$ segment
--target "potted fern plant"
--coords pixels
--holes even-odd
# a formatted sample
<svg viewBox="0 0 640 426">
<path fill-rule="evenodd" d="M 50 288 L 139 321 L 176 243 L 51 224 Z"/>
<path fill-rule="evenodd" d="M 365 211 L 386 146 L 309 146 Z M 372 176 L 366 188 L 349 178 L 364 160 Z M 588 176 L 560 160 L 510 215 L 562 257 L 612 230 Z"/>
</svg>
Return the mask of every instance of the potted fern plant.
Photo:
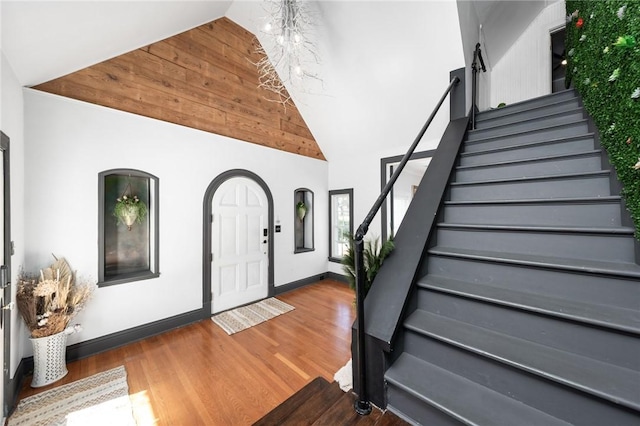
<svg viewBox="0 0 640 426">
<path fill-rule="evenodd" d="M 375 277 L 380 269 L 386 257 L 388 257 L 395 248 L 393 237 L 381 244 L 379 237 L 374 238 L 364 241 L 364 252 L 363 252 L 365 275 L 365 295 L 367 294 Z M 342 259 L 343 269 L 347 276 L 350 288 L 355 289 L 356 276 L 355 272 L 355 248 L 353 236 L 349 235 L 349 247 Z"/>
</svg>

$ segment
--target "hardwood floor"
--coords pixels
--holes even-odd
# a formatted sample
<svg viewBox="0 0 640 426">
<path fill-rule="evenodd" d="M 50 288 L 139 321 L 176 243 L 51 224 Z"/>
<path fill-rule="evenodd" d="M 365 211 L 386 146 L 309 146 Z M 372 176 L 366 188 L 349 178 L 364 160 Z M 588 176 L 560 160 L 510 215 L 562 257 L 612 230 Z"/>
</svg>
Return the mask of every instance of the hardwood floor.
<svg viewBox="0 0 640 426">
<path fill-rule="evenodd" d="M 331 382 L 336 371 L 350 359 L 351 326 L 354 319 L 353 293 L 345 284 L 330 280 L 324 280 L 277 297 L 294 306 L 295 310 L 239 333 L 229 336 L 209 319 L 107 352 L 68 364 L 69 375 L 54 385 L 32 390 L 28 377 L 20 394 L 21 398 L 122 365 L 126 367 L 130 392 L 134 405 L 134 413 L 139 425 L 248 425 L 253 423 L 319 376 Z"/>
</svg>

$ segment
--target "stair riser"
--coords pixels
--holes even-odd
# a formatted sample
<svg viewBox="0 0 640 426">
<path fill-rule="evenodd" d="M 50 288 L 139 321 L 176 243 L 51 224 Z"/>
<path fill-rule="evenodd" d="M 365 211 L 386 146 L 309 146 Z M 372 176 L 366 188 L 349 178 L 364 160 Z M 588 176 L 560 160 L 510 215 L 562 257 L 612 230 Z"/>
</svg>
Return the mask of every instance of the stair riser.
<svg viewBox="0 0 640 426">
<path fill-rule="evenodd" d="M 445 206 L 444 211 L 444 222 L 467 224 L 520 225 L 592 227 L 607 227 L 621 226 L 621 212 L 619 203 L 611 203 L 573 204 L 563 203 L 561 204 L 552 204 L 530 205 L 526 204 L 512 205 L 461 205 Z"/>
<path fill-rule="evenodd" d="M 565 124 L 576 120 L 580 120 L 584 118 L 582 110 L 576 112 L 566 112 L 548 117 L 537 118 L 532 120 L 515 123 L 503 126 L 491 127 L 470 131 L 468 135 L 468 141 L 471 141 L 488 138 L 507 135 L 517 132 L 522 132 L 533 131 L 550 126 Z"/>
<path fill-rule="evenodd" d="M 405 351 L 413 355 L 425 359 L 427 353 L 429 362 L 494 390 L 568 422 L 578 425 L 603 425 L 608 424 L 631 425 L 638 419 L 627 411 L 607 402 L 592 398 L 579 391 L 563 386 L 557 386 L 552 382 L 527 373 L 441 342 L 409 332 L 405 338 Z"/>
<path fill-rule="evenodd" d="M 564 258 L 617 262 L 635 262 L 634 242 L 633 235 L 623 235 L 540 232 L 505 231 L 495 230 L 488 231 L 468 229 L 439 228 L 437 232 L 437 244 L 443 247 L 473 250 L 484 250 L 505 253 L 519 253 L 528 255 L 549 256 Z"/>
<path fill-rule="evenodd" d="M 450 201 L 478 201 L 501 200 L 511 200 L 557 198 L 598 197 L 611 196 L 609 176 L 590 176 L 589 178 L 575 179 L 562 178 L 527 181 L 506 182 L 471 185 L 451 186 L 450 195 Z"/>
<path fill-rule="evenodd" d="M 548 105 L 554 103 L 572 99 L 577 99 L 575 92 L 571 91 L 568 91 L 552 95 L 553 96 L 534 99 L 506 106 L 507 107 L 484 111 L 477 114 L 477 120 L 483 120 L 508 115 L 515 112 L 523 111 Z"/>
<path fill-rule="evenodd" d="M 588 128 L 586 122 L 580 122 L 549 128 L 531 132 L 519 133 L 512 135 L 475 141 L 467 141 L 464 145 L 463 152 L 475 152 L 490 149 L 509 147 L 526 143 L 541 142 L 549 140 L 562 138 L 575 137 L 588 133 Z"/>
<path fill-rule="evenodd" d="M 542 117 L 553 114 L 557 114 L 573 110 L 581 107 L 580 102 L 576 99 L 565 102 L 554 104 L 542 108 L 532 109 L 491 119 L 481 119 L 476 121 L 476 129 L 485 129 L 490 127 L 516 123 L 523 121 Z"/>
<path fill-rule="evenodd" d="M 455 179 L 456 182 L 470 182 L 495 179 L 503 179 L 525 177 L 538 177 L 542 176 L 566 173 L 579 173 L 597 171 L 602 170 L 600 154 L 593 154 L 593 155 L 522 163 L 467 169 L 461 169 L 456 172 Z"/>
<path fill-rule="evenodd" d="M 413 424 L 427 425 L 450 426 L 461 426 L 463 424 L 432 405 L 426 404 L 421 400 L 389 383 L 387 390 L 388 403 L 387 408 L 401 417 L 411 420 Z"/>
<path fill-rule="evenodd" d="M 581 274 L 556 270 L 505 264 L 487 261 L 475 261 L 467 259 L 428 255 L 428 270 L 429 274 L 463 281 L 474 282 L 480 285 L 484 284 L 519 291 L 581 301 L 586 303 L 618 306 L 622 308 L 635 309 L 640 305 L 640 294 L 637 281 L 632 279 L 605 277 L 600 275 L 587 273 Z"/>
<path fill-rule="evenodd" d="M 579 354 L 583 356 L 637 371 L 640 370 L 640 348 L 637 344 L 637 336 L 631 336 L 625 333 L 617 333 L 600 328 L 526 311 L 443 293 L 421 289 L 418 293 L 418 308 L 433 313 L 501 333 L 565 351 Z"/>
<path fill-rule="evenodd" d="M 575 154 L 590 151 L 594 149 L 594 142 L 593 137 L 583 137 L 563 140 L 550 144 L 535 145 L 495 152 L 480 153 L 473 155 L 464 155 L 460 157 L 460 166 L 468 166 L 488 164 L 492 164 L 497 162 L 518 160 L 534 158 L 545 156 L 569 154 Z"/>
</svg>

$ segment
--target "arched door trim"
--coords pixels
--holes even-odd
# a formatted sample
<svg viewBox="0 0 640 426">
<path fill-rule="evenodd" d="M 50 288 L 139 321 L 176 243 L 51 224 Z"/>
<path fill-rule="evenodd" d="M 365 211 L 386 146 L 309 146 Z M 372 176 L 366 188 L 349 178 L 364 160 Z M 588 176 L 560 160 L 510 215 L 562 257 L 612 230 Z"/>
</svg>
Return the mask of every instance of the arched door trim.
<svg viewBox="0 0 640 426">
<path fill-rule="evenodd" d="M 202 260 L 203 266 L 203 311 L 205 315 L 210 315 L 212 311 L 211 286 L 212 273 L 211 264 L 212 243 L 211 239 L 212 223 L 212 203 L 214 194 L 219 187 L 226 181 L 232 178 L 241 177 L 250 179 L 257 183 L 262 189 L 267 197 L 268 205 L 268 227 L 270 235 L 268 237 L 268 256 L 269 260 L 268 269 L 268 297 L 275 295 L 274 278 L 274 244 L 273 231 L 274 227 L 273 210 L 273 198 L 270 190 L 265 181 L 256 174 L 250 171 L 242 169 L 232 169 L 224 172 L 217 176 L 209 185 L 205 192 L 203 203 L 203 256 Z"/>
</svg>

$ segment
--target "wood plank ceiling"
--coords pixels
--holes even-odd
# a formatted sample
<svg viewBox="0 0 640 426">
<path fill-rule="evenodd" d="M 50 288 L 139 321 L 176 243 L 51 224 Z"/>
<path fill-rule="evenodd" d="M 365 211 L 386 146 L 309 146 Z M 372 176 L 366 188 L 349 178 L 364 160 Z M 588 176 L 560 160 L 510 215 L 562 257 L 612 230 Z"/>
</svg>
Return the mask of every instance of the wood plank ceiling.
<svg viewBox="0 0 640 426">
<path fill-rule="evenodd" d="M 223 17 L 180 34 L 34 87 L 35 89 L 181 125 L 317 159 L 326 159 L 295 105 L 284 108 L 280 103 L 268 101 L 269 93 L 258 87 L 258 73 L 255 64 L 261 57 L 257 52 L 258 42 L 254 35 L 227 18 Z"/>
</svg>

